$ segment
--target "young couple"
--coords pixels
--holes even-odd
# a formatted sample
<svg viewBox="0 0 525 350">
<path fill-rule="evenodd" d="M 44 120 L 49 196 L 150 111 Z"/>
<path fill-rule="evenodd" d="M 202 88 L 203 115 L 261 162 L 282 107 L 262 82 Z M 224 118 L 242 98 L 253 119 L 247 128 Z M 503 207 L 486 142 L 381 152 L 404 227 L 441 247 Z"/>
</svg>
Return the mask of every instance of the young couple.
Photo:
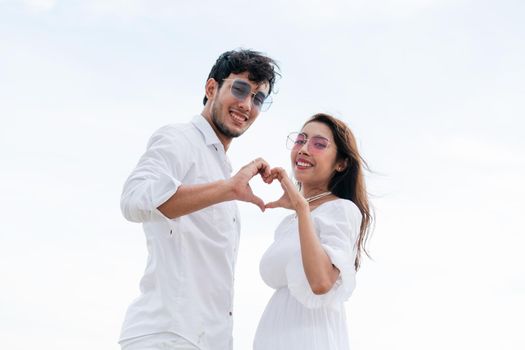
<svg viewBox="0 0 525 350">
<path fill-rule="evenodd" d="M 165 126 L 152 135 L 146 151 L 125 183 L 121 200 L 121 209 L 126 219 L 143 224 L 149 256 L 146 269 L 140 283 L 141 295 L 128 307 L 119 342 L 123 350 L 177 349 L 232 350 L 233 302 L 234 272 L 239 241 L 240 225 L 236 200 L 254 203 L 262 209 L 282 207 L 293 211 L 276 229 L 274 242 L 263 256 L 260 267 L 262 277 L 268 285 L 276 290 L 260 321 L 254 341 L 254 350 L 268 350 L 349 349 L 344 304 L 352 293 L 371 218 L 363 174 L 363 162 L 358 152 L 354 136 L 344 123 L 326 114 L 316 114 L 305 123 L 300 131 L 288 137 L 293 172 L 298 186 L 289 178 L 283 168 L 271 168 L 267 162 L 259 158 L 244 166 L 234 176 L 226 153 L 233 138 L 240 136 L 270 104 L 278 67 L 272 59 L 251 50 L 236 50 L 223 53 L 212 68 L 205 86 L 204 109 L 191 123 Z M 277 201 L 266 204 L 252 192 L 248 180 L 259 174 L 265 183 L 280 182 L 284 193 Z"/>
</svg>

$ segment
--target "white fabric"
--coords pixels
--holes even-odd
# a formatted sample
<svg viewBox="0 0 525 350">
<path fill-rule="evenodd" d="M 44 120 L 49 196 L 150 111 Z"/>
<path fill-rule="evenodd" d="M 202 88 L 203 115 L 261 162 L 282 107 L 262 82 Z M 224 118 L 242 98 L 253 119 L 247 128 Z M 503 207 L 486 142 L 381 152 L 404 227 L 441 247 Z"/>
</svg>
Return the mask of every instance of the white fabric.
<svg viewBox="0 0 525 350">
<path fill-rule="evenodd" d="M 155 334 L 134 338 L 121 342 L 121 350 L 199 350 L 196 346 L 192 344 L 185 339 L 173 333 L 159 333 Z"/>
<path fill-rule="evenodd" d="M 238 210 L 235 201 L 224 202 L 172 220 L 165 217 L 156 208 L 172 196 L 181 184 L 192 185 L 230 178 L 232 169 L 223 147 L 210 125 L 202 116 L 195 116 L 191 123 L 165 126 L 154 133 L 150 140 L 146 151 L 124 185 L 121 201 L 121 208 L 124 215 L 130 221 L 143 223 L 149 255 L 145 272 L 140 284 L 141 294 L 128 308 L 121 332 L 120 341 L 161 332 L 170 332 L 178 334 L 196 345 L 199 349 L 228 350 L 232 349 L 232 325 L 234 270 L 237 254 L 240 226 Z"/>
<path fill-rule="evenodd" d="M 362 216 L 355 204 L 348 200 L 338 199 L 321 204 L 311 214 L 315 229 L 322 245 L 333 263 L 340 271 L 340 276 L 330 291 L 322 296 L 313 293 L 307 280 L 302 263 L 297 219 L 294 214 L 286 217 L 276 229 L 274 242 L 263 255 L 260 264 L 260 272 L 265 283 L 276 290 L 268 304 L 261 318 L 254 341 L 254 350 L 317 350 L 321 349 L 340 350 L 349 349 L 344 303 L 351 295 L 355 287 L 355 272 L 354 263 L 356 256 L 356 243 L 359 233 Z"/>
</svg>

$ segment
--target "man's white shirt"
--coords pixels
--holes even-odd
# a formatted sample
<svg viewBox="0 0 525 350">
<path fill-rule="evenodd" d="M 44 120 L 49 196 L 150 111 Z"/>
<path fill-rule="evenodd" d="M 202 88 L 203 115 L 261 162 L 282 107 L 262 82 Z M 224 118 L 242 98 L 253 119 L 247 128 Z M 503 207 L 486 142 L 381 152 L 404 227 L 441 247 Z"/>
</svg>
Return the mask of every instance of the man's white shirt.
<svg viewBox="0 0 525 350">
<path fill-rule="evenodd" d="M 234 271 L 239 240 L 240 226 L 239 213 L 235 201 L 223 202 L 175 219 L 168 219 L 156 208 L 170 198 L 181 184 L 190 185 L 206 183 L 230 178 L 232 169 L 222 144 L 206 119 L 200 115 L 194 117 L 190 123 L 165 126 L 154 133 L 150 140 L 146 151 L 124 185 L 121 201 L 121 209 L 127 220 L 142 223 L 147 240 L 148 256 L 146 269 L 140 283 L 141 294 L 128 308 L 121 332 L 120 341 L 162 332 L 172 332 L 185 338 L 201 349 L 232 350 L 232 328 Z"/>
</svg>

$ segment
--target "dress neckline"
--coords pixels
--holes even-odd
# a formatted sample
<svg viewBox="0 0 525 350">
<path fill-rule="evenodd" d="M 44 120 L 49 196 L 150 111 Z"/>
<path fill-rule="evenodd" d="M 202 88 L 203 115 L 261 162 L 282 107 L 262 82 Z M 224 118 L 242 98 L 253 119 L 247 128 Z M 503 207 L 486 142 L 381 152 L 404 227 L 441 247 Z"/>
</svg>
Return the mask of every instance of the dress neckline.
<svg viewBox="0 0 525 350">
<path fill-rule="evenodd" d="M 343 198 L 338 197 L 336 198 L 322 203 L 312 210 L 310 210 L 310 214 L 312 214 L 320 208 L 324 206 L 326 204 L 342 200 L 344 201 L 348 200 Z M 293 219 L 297 219 L 297 214 L 295 213 L 293 214 L 291 214 L 291 216 Z"/>
<path fill-rule="evenodd" d="M 344 199 L 337 197 L 334 199 L 332 199 L 322 203 L 313 209 L 309 211 L 311 212 L 309 213 L 312 213 L 318 209 L 326 204 L 340 200 L 344 200 Z"/>
</svg>

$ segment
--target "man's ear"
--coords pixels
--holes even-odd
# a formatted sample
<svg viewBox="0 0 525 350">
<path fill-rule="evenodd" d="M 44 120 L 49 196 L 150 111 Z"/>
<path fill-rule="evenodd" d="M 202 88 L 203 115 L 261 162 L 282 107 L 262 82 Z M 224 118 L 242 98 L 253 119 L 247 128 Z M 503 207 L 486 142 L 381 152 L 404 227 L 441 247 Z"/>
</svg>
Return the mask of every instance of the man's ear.
<svg viewBox="0 0 525 350">
<path fill-rule="evenodd" d="M 217 81 L 214 80 L 216 79 L 211 78 L 206 81 L 205 90 L 205 94 L 208 99 L 208 100 L 212 100 L 214 98 L 218 91 L 218 85 Z"/>
</svg>

